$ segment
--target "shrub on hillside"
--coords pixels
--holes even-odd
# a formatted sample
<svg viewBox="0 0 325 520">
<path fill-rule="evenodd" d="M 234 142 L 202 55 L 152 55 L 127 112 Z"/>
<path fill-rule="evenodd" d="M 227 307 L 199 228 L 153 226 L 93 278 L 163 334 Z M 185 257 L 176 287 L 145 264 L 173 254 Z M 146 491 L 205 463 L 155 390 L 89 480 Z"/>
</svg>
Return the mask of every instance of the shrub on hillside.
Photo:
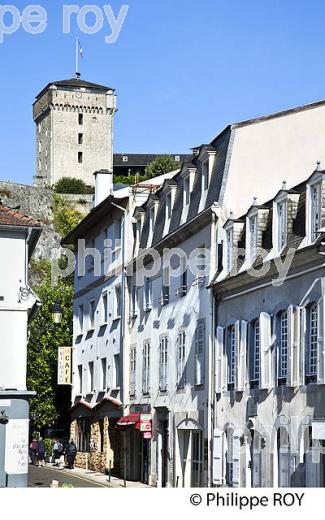
<svg viewBox="0 0 325 520">
<path fill-rule="evenodd" d="M 94 188 L 86 185 L 83 180 L 77 178 L 63 177 L 54 185 L 54 192 L 61 194 L 90 194 L 94 193 Z"/>
</svg>

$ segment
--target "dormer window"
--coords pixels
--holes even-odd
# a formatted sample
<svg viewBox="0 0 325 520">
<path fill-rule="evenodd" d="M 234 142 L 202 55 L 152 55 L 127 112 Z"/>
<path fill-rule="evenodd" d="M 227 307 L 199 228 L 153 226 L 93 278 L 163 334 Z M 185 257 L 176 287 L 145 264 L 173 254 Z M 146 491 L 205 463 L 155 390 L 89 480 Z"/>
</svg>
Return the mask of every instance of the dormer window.
<svg viewBox="0 0 325 520">
<path fill-rule="evenodd" d="M 321 184 L 319 183 L 310 187 L 310 191 L 311 205 L 311 226 L 310 233 L 311 241 L 314 242 L 317 238 L 317 234 L 321 226 Z"/>
<path fill-rule="evenodd" d="M 166 219 L 169 220 L 170 220 L 171 216 L 172 204 L 172 200 L 171 193 L 168 193 L 166 197 Z"/>
<path fill-rule="evenodd" d="M 202 193 L 206 192 L 208 190 L 209 182 L 209 161 L 207 161 L 202 164 Z"/>
<path fill-rule="evenodd" d="M 148 244 L 151 244 L 152 242 L 154 229 L 155 217 L 155 208 L 153 207 L 151 207 L 149 211 L 149 233 Z"/>
<path fill-rule="evenodd" d="M 188 175 L 184 178 L 183 189 L 183 207 L 182 222 L 185 222 L 187 219 L 190 201 L 190 179 Z"/>
<path fill-rule="evenodd" d="M 127 163 L 128 161 L 128 156 L 127 155 L 123 155 L 122 158 L 122 162 Z"/>
<path fill-rule="evenodd" d="M 278 252 L 281 252 L 284 247 L 285 247 L 287 240 L 287 203 L 288 202 L 284 201 L 283 202 L 279 202 L 277 205 L 277 246 Z"/>
<path fill-rule="evenodd" d="M 226 261 L 227 269 L 228 274 L 231 270 L 233 266 L 233 229 L 231 228 L 226 231 L 226 247 L 227 263 Z"/>
<path fill-rule="evenodd" d="M 254 215 L 249 218 L 248 226 L 249 232 L 248 248 L 249 247 L 248 255 L 251 260 L 252 260 L 256 257 L 257 251 L 257 215 Z"/>
</svg>

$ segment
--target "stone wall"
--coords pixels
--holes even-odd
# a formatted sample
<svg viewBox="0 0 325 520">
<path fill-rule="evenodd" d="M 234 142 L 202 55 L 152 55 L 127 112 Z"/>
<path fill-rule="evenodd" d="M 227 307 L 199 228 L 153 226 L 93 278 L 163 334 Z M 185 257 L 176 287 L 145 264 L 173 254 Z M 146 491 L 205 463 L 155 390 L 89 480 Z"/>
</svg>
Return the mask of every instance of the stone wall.
<svg viewBox="0 0 325 520">
<path fill-rule="evenodd" d="M 41 222 L 42 228 L 42 233 L 36 248 L 34 255 L 35 259 L 44 258 L 50 261 L 52 249 L 60 248 L 60 243 L 61 237 L 55 230 L 53 222 L 53 191 L 49 189 L 14 183 L 7 181 L 0 181 L 0 199 L 3 204 L 9 207 L 18 209 L 23 213 Z M 61 195 L 67 200 L 73 204 L 76 209 L 86 215 L 90 210 L 92 206 L 92 195 Z"/>
<path fill-rule="evenodd" d="M 116 467 L 117 460 L 116 459 L 118 454 L 114 454 L 110 440 L 110 423 L 108 417 L 104 417 L 103 422 L 102 434 L 99 420 L 94 418 L 91 423 L 90 444 L 90 452 L 78 452 L 75 463 L 77 467 L 102 473 L 106 473 L 110 467 L 114 469 L 114 462 Z M 76 439 L 78 438 L 78 424 L 76 419 L 71 423 L 70 430 L 70 434 L 71 438 Z M 100 450 L 102 446 L 103 451 Z M 101 437 L 103 434 L 103 440 Z"/>
</svg>

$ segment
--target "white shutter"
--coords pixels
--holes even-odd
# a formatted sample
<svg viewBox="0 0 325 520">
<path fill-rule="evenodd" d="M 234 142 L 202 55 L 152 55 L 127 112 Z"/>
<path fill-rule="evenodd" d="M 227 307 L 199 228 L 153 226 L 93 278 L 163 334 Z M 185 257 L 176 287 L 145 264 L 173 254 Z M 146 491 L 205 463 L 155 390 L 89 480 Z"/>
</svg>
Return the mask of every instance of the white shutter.
<svg viewBox="0 0 325 520">
<path fill-rule="evenodd" d="M 240 353 L 240 321 L 236 321 L 235 326 L 235 348 L 234 379 L 234 387 L 236 391 L 238 389 L 239 377 L 239 373 Z"/>
<path fill-rule="evenodd" d="M 238 367 L 238 383 L 237 387 L 238 391 L 243 391 L 249 379 L 249 376 L 247 370 L 247 361 L 246 357 L 247 349 L 247 322 L 241 320 L 240 325 L 240 342 L 239 346 Z"/>
<path fill-rule="evenodd" d="M 195 385 L 202 385 L 204 382 L 204 370 L 205 348 L 205 324 L 202 322 L 198 324 L 196 331 L 196 344 L 195 377 Z"/>
<path fill-rule="evenodd" d="M 299 376 L 299 362 L 300 326 L 299 320 L 300 316 L 300 310 L 298 306 L 290 305 L 288 309 L 288 352 L 287 367 L 288 365 L 287 374 L 287 385 L 291 387 L 298 386 Z"/>
<path fill-rule="evenodd" d="M 223 362 L 224 362 L 223 358 L 224 344 L 224 327 L 218 326 L 216 334 L 216 340 L 215 363 L 215 392 L 218 393 L 222 392 L 224 390 L 223 367 Z"/>
<path fill-rule="evenodd" d="M 224 457 L 223 448 L 223 438 L 224 434 L 222 430 L 216 428 L 214 429 L 213 450 L 213 483 L 221 487 L 224 483 L 224 466 L 223 461 Z"/>
<path fill-rule="evenodd" d="M 271 353 L 272 342 L 271 325 L 271 317 L 269 314 L 262 312 L 260 315 L 260 380 L 260 388 L 266 389 L 271 387 L 271 362 L 272 358 Z"/>
<path fill-rule="evenodd" d="M 240 442 L 240 432 L 238 431 L 234 431 L 233 438 L 233 445 L 232 449 L 233 457 L 233 487 L 240 487 L 240 455 L 241 451 Z"/>
<path fill-rule="evenodd" d="M 299 384 L 304 386 L 305 382 L 305 373 L 306 359 L 307 337 L 307 324 L 306 309 L 301 307 L 300 314 L 300 341 L 299 364 Z"/>
<path fill-rule="evenodd" d="M 317 367 L 317 382 L 321 384 L 325 384 L 325 377 L 324 356 L 324 335 L 325 329 L 324 314 L 325 310 L 324 299 L 322 296 L 318 303 L 318 344 Z"/>
</svg>

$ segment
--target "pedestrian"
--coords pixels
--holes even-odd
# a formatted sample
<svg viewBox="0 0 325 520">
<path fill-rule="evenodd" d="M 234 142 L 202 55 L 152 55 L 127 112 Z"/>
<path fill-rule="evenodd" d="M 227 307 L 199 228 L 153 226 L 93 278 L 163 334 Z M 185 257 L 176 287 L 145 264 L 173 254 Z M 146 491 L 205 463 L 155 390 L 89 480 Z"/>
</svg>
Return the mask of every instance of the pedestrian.
<svg viewBox="0 0 325 520">
<path fill-rule="evenodd" d="M 74 469 L 75 457 L 76 459 L 77 452 L 77 448 L 73 440 L 70 440 L 70 441 L 66 448 L 66 452 L 68 465 L 68 469 Z"/>
<path fill-rule="evenodd" d="M 60 443 L 58 439 L 55 439 L 55 441 L 53 447 L 53 461 L 56 466 L 59 466 L 59 461 L 62 454 L 63 448 L 62 444 Z"/>
<path fill-rule="evenodd" d="M 30 460 L 32 465 L 35 465 L 36 459 L 36 455 L 33 449 L 33 444 L 31 441 L 29 448 L 29 454 Z"/>
<path fill-rule="evenodd" d="M 45 445 L 43 440 L 41 436 L 38 441 L 37 454 L 38 465 L 41 466 L 45 466 Z"/>
<path fill-rule="evenodd" d="M 30 446 L 30 455 L 32 463 L 32 465 L 36 465 L 35 464 L 37 460 L 37 457 L 38 441 L 36 438 L 33 438 L 31 443 Z"/>
</svg>

